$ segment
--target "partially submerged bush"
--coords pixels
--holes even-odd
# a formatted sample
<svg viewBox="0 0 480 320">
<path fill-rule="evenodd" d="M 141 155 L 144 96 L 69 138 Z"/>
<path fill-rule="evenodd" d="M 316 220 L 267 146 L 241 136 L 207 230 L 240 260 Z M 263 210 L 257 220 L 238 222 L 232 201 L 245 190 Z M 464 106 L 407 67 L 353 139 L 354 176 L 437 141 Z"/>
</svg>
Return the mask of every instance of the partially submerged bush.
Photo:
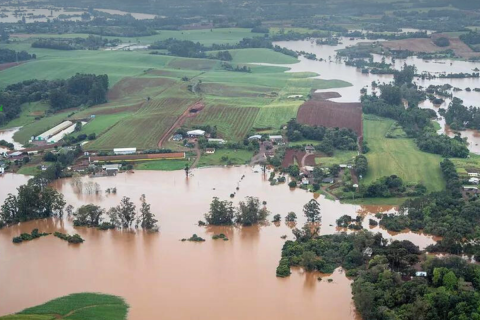
<svg viewBox="0 0 480 320">
<path fill-rule="evenodd" d="M 80 235 L 76 234 L 72 235 L 64 234 L 59 232 L 55 232 L 54 235 L 54 236 L 66 241 L 70 243 L 75 244 L 83 243 L 84 241 L 84 240 Z"/>
<path fill-rule="evenodd" d="M 24 241 L 28 241 L 45 236 L 49 235 L 51 233 L 41 233 L 37 230 L 39 229 L 33 229 L 31 233 L 31 234 L 26 233 L 22 233 L 20 236 L 12 238 L 13 243 L 20 243 Z"/>
</svg>

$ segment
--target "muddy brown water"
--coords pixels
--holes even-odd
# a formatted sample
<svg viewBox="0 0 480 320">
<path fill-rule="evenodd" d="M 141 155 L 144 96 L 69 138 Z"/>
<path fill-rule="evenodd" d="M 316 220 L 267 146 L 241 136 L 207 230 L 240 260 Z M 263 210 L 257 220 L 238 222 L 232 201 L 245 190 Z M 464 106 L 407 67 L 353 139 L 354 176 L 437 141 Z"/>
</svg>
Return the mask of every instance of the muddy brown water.
<svg viewBox="0 0 480 320">
<path fill-rule="evenodd" d="M 253 173 L 251 167 L 197 169 L 187 181 L 183 171 L 165 172 L 140 171 L 105 178 L 85 179 L 99 183 L 102 189 L 117 187 L 117 195 L 87 195 L 74 190 L 69 180 L 58 181 L 54 186 L 65 195 L 66 202 L 76 207 L 90 202 L 107 208 L 118 204 L 122 196 L 130 196 L 138 206 L 140 194 L 145 194 L 158 218 L 161 231 L 156 234 L 74 228 L 68 219 L 48 219 L 25 223 L 0 230 L 0 315 L 12 313 L 66 294 L 89 291 L 113 294 L 124 297 L 130 305 L 129 320 L 159 319 L 297 319 L 352 320 L 357 318 L 351 298 L 351 280 L 347 279 L 340 268 L 331 275 L 322 275 L 324 281 L 318 281 L 318 273 L 307 273 L 295 268 L 289 278 L 281 279 L 274 276 L 284 241 L 280 237 L 286 234 L 292 240 L 291 229 L 283 223 L 249 227 L 199 227 L 197 223 L 208 209 L 213 196 L 225 199 L 239 187 L 234 203 L 250 195 L 259 197 L 273 214 L 281 214 L 283 219 L 288 212 L 295 211 L 299 217 L 299 225 L 305 221 L 301 213 L 303 205 L 314 196 L 302 190 L 291 190 L 285 185 L 271 187 L 261 174 Z M 322 234 L 336 233 L 335 220 L 343 214 L 368 216 L 377 212 L 393 212 L 395 208 L 390 206 L 365 206 L 345 205 L 319 197 L 323 217 Z M 15 245 L 11 238 L 23 232 L 30 232 L 34 227 L 43 232 L 79 233 L 86 241 L 80 245 L 72 245 L 50 236 Z M 0 178 L 0 202 L 17 187 L 27 181 L 27 176 L 8 174 Z M 424 235 L 409 233 L 390 235 L 384 230 L 374 228 L 390 238 L 408 239 L 423 247 L 433 242 L 432 238 Z M 194 233 L 206 239 L 203 243 L 180 242 L 181 238 L 189 237 Z M 212 240 L 211 235 L 225 232 L 230 241 Z"/>
</svg>

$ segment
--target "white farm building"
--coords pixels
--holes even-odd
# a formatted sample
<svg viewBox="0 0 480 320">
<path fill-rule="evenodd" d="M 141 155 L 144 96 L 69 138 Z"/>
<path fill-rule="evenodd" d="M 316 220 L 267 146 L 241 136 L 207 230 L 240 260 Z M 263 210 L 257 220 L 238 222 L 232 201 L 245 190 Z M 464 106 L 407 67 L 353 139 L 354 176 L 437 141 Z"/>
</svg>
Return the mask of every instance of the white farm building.
<svg viewBox="0 0 480 320">
<path fill-rule="evenodd" d="M 115 154 L 116 155 L 125 155 L 136 154 L 137 150 L 136 148 L 116 148 L 112 150 Z"/>
<path fill-rule="evenodd" d="M 62 131 L 72 126 L 74 122 L 69 121 L 65 121 L 41 134 L 36 137 L 35 136 L 35 140 L 44 141 L 49 141 L 50 138 L 56 135 Z"/>
</svg>

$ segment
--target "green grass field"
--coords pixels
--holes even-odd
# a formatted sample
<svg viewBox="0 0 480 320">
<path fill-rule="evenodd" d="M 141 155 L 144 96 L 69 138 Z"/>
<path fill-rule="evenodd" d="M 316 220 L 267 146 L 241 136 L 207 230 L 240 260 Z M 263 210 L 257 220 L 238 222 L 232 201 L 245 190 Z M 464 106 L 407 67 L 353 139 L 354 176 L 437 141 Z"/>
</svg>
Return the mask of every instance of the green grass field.
<svg viewBox="0 0 480 320">
<path fill-rule="evenodd" d="M 407 184 L 422 183 L 427 187 L 429 191 L 438 191 L 443 189 L 445 185 L 440 168 L 441 156 L 423 152 L 419 150 L 412 139 L 388 139 L 384 136 L 395 121 L 392 120 L 368 115 L 364 115 L 364 138 L 368 143 L 370 150 L 366 155 L 368 162 L 368 172 L 363 182 L 367 184 L 372 182 L 381 177 L 391 175 L 396 175 L 402 178 Z"/>
<path fill-rule="evenodd" d="M 248 163 L 253 156 L 253 152 L 245 150 L 237 150 L 217 149 L 214 154 L 204 154 L 202 155 L 198 164 L 199 167 L 213 166 L 226 165 L 242 165 Z M 227 157 L 227 160 L 222 160 L 222 157 Z"/>
<path fill-rule="evenodd" d="M 49 109 L 49 105 L 44 102 L 40 101 L 38 102 L 26 103 L 22 105 L 22 111 L 19 117 L 11 121 L 5 126 L 0 126 L 0 128 L 7 128 L 20 127 L 28 124 L 34 122 L 36 117 L 44 115 L 45 111 Z"/>
<path fill-rule="evenodd" d="M 191 161 L 185 160 L 160 160 L 156 161 L 151 161 L 140 163 L 135 166 L 135 169 L 140 170 L 155 170 L 170 171 L 181 170 L 185 169 L 186 165 L 191 165 Z"/>
<path fill-rule="evenodd" d="M 105 320 L 123 320 L 127 318 L 128 306 L 123 299 L 115 296 L 92 293 L 78 293 L 52 300 L 44 304 L 26 309 L 16 314 L 0 317 L 0 320 L 44 320 L 57 319 L 86 320 L 98 319 Z"/>
<path fill-rule="evenodd" d="M 333 157 L 325 157 L 317 158 L 315 159 L 316 163 L 317 164 L 323 167 L 329 167 L 333 165 L 334 164 L 353 164 L 354 158 L 357 156 L 358 152 L 356 151 L 349 151 L 335 150 Z"/>
<path fill-rule="evenodd" d="M 312 79 L 317 74 L 309 72 L 286 73 L 286 67 L 250 65 L 251 73 L 224 71 L 219 60 L 205 59 L 193 59 L 149 54 L 149 51 L 125 51 L 85 50 L 71 51 L 31 48 L 32 39 L 21 38 L 10 44 L 1 44 L 0 48 L 23 50 L 37 54 L 37 59 L 0 72 L 0 87 L 35 77 L 39 79 L 65 79 L 77 73 L 108 74 L 110 86 L 108 104 L 76 110 L 71 119 L 86 118 L 93 114 L 97 117 L 82 129 L 81 134 L 97 133 L 97 139 L 83 147 L 88 150 L 105 150 L 117 147 L 155 148 L 163 134 L 171 127 L 188 107 L 199 100 L 207 106 L 196 118 L 187 119 L 186 125 L 217 125 L 219 136 L 231 140 L 240 140 L 252 129 L 276 129 L 295 116 L 303 101 L 288 99 L 289 95 L 307 95 L 313 89 L 323 89 L 350 86 L 345 81 Z M 208 45 L 212 43 L 235 43 L 246 37 L 259 36 L 248 29 L 215 29 L 188 31 L 162 31 L 154 36 L 137 38 L 140 43 L 148 43 L 172 37 L 179 39 L 196 41 Z M 47 105 L 25 106 L 20 117 L 7 125 L 24 125 L 15 136 L 16 141 L 26 143 L 30 138 L 43 132 L 64 120 L 71 111 L 57 114 L 35 121 L 32 115 L 45 111 Z M 284 65 L 296 63 L 298 59 L 267 49 L 239 49 L 230 51 L 233 57 L 232 64 L 265 63 Z M 197 87 L 194 94 L 188 90 L 188 85 Z M 189 81 L 182 81 L 185 76 Z M 146 102 L 148 96 L 152 101 Z"/>
</svg>

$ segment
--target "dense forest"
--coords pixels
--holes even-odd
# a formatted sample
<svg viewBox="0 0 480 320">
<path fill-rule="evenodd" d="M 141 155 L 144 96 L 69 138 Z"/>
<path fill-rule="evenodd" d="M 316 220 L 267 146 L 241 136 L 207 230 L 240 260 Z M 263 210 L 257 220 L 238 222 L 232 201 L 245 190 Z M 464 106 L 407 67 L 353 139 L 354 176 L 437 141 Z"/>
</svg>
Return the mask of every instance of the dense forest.
<svg viewBox="0 0 480 320">
<path fill-rule="evenodd" d="M 480 129 L 480 109 L 477 107 L 471 107 L 469 108 L 463 105 L 463 101 L 457 98 L 453 98 L 452 102 L 451 102 L 446 111 L 441 111 L 444 117 L 447 124 L 454 130 L 475 129 Z"/>
<path fill-rule="evenodd" d="M 39 101 L 43 100 L 48 101 L 53 111 L 77 107 L 83 105 L 90 106 L 106 102 L 106 95 L 108 88 L 108 75 L 77 74 L 66 80 L 29 80 L 8 86 L 0 92 L 0 104 L 3 105 L 3 112 L 0 112 L 0 124 L 6 123 L 19 115 L 21 111 L 21 107 L 22 103 Z"/>
</svg>

